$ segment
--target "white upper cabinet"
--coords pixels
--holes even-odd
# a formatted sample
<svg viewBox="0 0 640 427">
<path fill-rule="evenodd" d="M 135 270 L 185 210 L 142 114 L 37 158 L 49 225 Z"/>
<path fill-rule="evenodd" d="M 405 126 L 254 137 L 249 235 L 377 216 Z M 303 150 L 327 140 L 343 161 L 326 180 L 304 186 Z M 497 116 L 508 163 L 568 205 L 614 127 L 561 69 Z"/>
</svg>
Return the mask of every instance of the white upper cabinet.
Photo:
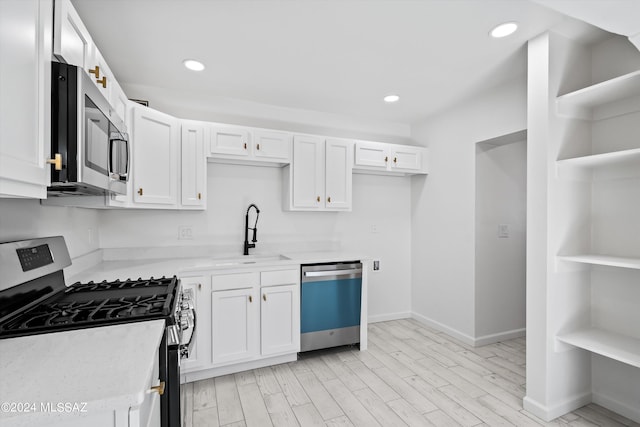
<svg viewBox="0 0 640 427">
<path fill-rule="evenodd" d="M 290 163 L 291 159 L 291 146 L 292 136 L 288 133 L 241 127 L 227 127 L 219 125 L 215 125 L 210 128 L 209 149 L 210 160 L 216 162 L 242 164 L 249 164 L 279 166 Z"/>
<path fill-rule="evenodd" d="M 181 202 L 182 208 L 204 209 L 206 205 L 206 159 L 204 151 L 204 123 L 183 120 L 181 127 Z"/>
<path fill-rule="evenodd" d="M 400 145 L 384 143 L 364 141 L 358 141 L 355 145 L 355 150 L 354 171 L 361 173 L 371 173 L 410 174 L 427 174 L 427 165 L 428 149 L 421 147 Z"/>
<path fill-rule="evenodd" d="M 50 165 L 46 163 L 50 153 L 50 116 L 52 19 L 53 13 L 51 0 L 0 0 L 0 28 L 11 35 L 0 37 L 0 85 L 2 92 L 0 99 L 0 197 L 21 197 L 46 198 L 46 188 L 50 182 Z"/>
<path fill-rule="evenodd" d="M 291 160 L 291 152 L 292 136 L 286 133 L 258 130 L 253 131 L 253 138 L 252 153 L 256 161 L 263 161 L 283 163 L 288 164 Z"/>
<path fill-rule="evenodd" d="M 332 210 L 350 210 L 352 198 L 352 176 L 353 154 L 353 144 L 348 141 L 332 139 L 328 139 L 325 144 L 325 208 Z"/>
<path fill-rule="evenodd" d="M 249 131 L 243 128 L 221 127 L 212 127 L 210 131 L 210 142 L 209 146 L 211 155 L 222 154 L 245 157 L 249 155 L 249 142 L 250 135 Z"/>
<path fill-rule="evenodd" d="M 175 208 L 177 203 L 178 174 L 180 149 L 180 126 L 176 118 L 141 105 L 133 107 L 133 118 L 131 134 L 133 149 L 133 165 L 132 169 L 133 181 L 133 204 L 144 204 L 146 207 Z"/>
<path fill-rule="evenodd" d="M 60 60 L 68 64 L 74 65 L 89 70 L 93 43 L 89 33 L 76 11 L 69 0 L 55 0 L 55 9 L 53 43 L 53 54 Z"/>
<path fill-rule="evenodd" d="M 353 144 L 349 141 L 334 139 L 325 140 L 321 137 L 294 135 L 292 165 L 284 170 L 284 210 L 322 210 L 326 211 L 351 209 L 353 151 Z"/>
</svg>

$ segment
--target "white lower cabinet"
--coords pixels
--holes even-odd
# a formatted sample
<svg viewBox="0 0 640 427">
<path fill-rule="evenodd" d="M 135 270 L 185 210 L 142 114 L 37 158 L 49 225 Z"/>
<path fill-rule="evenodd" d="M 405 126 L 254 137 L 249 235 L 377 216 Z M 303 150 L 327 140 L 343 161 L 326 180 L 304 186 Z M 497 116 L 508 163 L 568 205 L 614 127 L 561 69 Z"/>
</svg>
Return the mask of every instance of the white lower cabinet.
<svg viewBox="0 0 640 427">
<path fill-rule="evenodd" d="M 209 282 L 204 276 L 184 277 L 180 279 L 185 289 L 194 289 L 197 317 L 195 343 L 189 358 L 184 361 L 181 368 L 183 382 L 198 380 L 276 363 L 281 363 L 296 359 L 300 346 L 300 319 L 299 266 L 284 270 L 246 270 L 230 274 L 212 274 Z M 211 298 L 204 298 L 208 291 Z"/>
<path fill-rule="evenodd" d="M 212 360 L 214 365 L 234 363 L 254 358 L 258 353 L 258 316 L 259 304 L 256 298 L 255 288 L 238 289 L 212 292 L 212 347 L 213 355 Z"/>
</svg>

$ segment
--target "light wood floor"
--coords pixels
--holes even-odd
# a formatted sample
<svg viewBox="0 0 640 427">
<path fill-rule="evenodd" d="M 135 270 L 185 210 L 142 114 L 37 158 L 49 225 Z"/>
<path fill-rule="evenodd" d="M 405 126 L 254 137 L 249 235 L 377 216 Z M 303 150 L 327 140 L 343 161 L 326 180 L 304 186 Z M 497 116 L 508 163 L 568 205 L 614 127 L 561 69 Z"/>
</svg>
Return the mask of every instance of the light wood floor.
<svg viewBox="0 0 640 427">
<path fill-rule="evenodd" d="M 369 351 L 346 348 L 305 354 L 295 362 L 225 376 L 182 385 L 183 427 L 227 426 L 231 427 L 302 426 L 504 426 L 640 426 L 593 403 L 548 424 L 523 410 L 522 402 L 525 392 L 525 339 L 521 338 L 477 348 L 470 347 L 412 320 L 397 320 L 369 325 Z"/>
</svg>

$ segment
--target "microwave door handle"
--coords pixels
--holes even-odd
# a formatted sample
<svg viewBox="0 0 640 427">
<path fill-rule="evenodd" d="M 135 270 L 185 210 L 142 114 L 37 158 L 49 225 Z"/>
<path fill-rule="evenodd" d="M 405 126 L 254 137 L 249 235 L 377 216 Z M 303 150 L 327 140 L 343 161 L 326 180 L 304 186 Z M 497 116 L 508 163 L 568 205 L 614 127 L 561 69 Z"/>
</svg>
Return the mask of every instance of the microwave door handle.
<svg viewBox="0 0 640 427">
<path fill-rule="evenodd" d="M 114 179 L 124 181 L 128 181 L 128 175 L 130 158 L 129 147 L 128 141 L 127 134 L 117 133 L 115 138 L 112 136 L 109 141 L 109 151 L 108 162 L 109 176 Z M 114 141 L 121 141 L 126 144 L 127 154 L 127 163 L 124 172 L 115 173 L 113 170 L 113 157 Z"/>
</svg>

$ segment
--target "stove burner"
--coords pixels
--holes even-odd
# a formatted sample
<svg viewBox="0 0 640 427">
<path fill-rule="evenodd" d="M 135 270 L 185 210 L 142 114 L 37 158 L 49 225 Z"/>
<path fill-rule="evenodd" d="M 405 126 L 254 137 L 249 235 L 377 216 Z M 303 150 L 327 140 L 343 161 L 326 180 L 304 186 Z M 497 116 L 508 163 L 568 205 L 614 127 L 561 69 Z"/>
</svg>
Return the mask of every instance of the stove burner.
<svg viewBox="0 0 640 427">
<path fill-rule="evenodd" d="M 148 320 L 156 318 L 166 318 L 171 315 L 177 284 L 177 278 L 158 278 L 131 280 L 95 283 L 91 282 L 85 284 L 77 283 L 36 306 L 21 313 L 3 323 L 0 328 L 0 334 L 24 333 L 34 333 L 92 326 L 99 326 L 126 321 Z"/>
</svg>

